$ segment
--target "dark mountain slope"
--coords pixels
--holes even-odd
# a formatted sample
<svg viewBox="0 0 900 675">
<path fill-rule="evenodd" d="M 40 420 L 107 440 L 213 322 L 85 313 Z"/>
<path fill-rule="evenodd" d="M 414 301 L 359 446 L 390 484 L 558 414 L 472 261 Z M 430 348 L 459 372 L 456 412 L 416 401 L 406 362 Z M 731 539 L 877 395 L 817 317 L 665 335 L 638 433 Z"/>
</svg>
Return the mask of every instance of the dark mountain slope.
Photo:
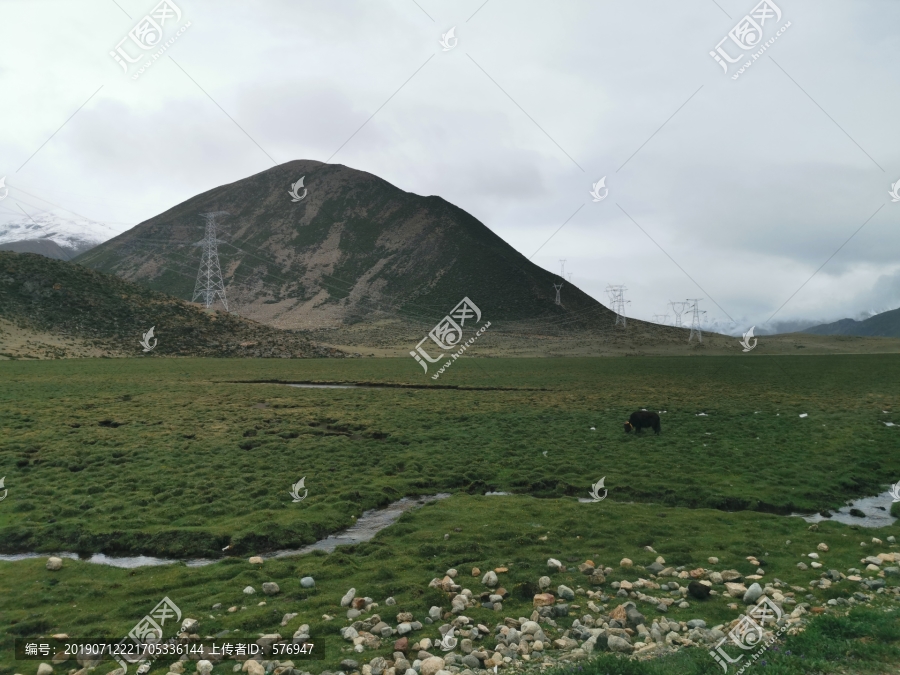
<svg viewBox="0 0 900 675">
<path fill-rule="evenodd" d="M 836 322 L 810 327 L 802 332 L 820 335 L 836 335 L 886 337 L 900 337 L 900 308 L 878 314 L 862 321 L 857 321 L 853 319 L 843 319 Z"/>
<path fill-rule="evenodd" d="M 85 341 L 105 354 L 138 356 L 144 354 L 140 341 L 145 333 L 153 326 L 157 345 L 147 356 L 278 356 L 282 357 L 343 356 L 341 352 L 317 347 L 304 336 L 276 329 L 225 312 L 208 312 L 194 305 L 113 276 L 70 263 L 28 253 L 0 252 L 0 319 L 19 329 Z"/>
<path fill-rule="evenodd" d="M 185 299 L 191 299 L 201 250 L 193 244 L 203 237 L 202 212 L 224 210 L 231 214 L 224 219 L 219 252 L 230 307 L 242 315 L 275 326 L 287 328 L 317 328 L 375 321 L 379 318 L 406 318 L 434 324 L 465 295 L 471 298 L 491 320 L 554 322 L 563 321 L 573 327 L 607 326 L 612 313 L 589 296 L 567 283 L 562 306 L 556 306 L 553 284 L 561 279 L 527 260 L 473 216 L 437 196 L 425 197 L 405 192 L 371 174 L 342 166 L 300 159 L 198 195 L 78 257 L 76 262 Z M 294 203 L 288 191 L 303 176 L 307 197 Z"/>
</svg>

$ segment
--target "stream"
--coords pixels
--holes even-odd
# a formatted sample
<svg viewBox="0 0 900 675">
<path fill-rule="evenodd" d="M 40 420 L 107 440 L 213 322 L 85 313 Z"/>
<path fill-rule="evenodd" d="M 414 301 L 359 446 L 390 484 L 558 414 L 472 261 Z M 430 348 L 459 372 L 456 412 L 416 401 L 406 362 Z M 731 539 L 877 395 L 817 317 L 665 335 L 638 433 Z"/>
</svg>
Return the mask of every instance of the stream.
<svg viewBox="0 0 900 675">
<path fill-rule="evenodd" d="M 295 556 L 319 550 L 331 553 L 339 546 L 356 544 L 370 540 L 379 532 L 393 523 L 405 512 L 422 506 L 427 503 L 452 496 L 446 492 L 439 494 L 414 498 L 405 497 L 382 509 L 374 509 L 364 512 L 353 526 L 347 529 L 299 549 L 274 551 L 261 556 L 266 559 Z M 0 554 L 0 561 L 15 561 L 36 558 L 45 558 L 51 555 L 93 563 L 128 569 L 140 567 L 169 565 L 182 562 L 188 567 L 198 567 L 208 565 L 224 559 L 171 559 L 146 556 L 116 557 L 98 553 L 83 557 L 72 552 L 40 553 Z"/>
</svg>

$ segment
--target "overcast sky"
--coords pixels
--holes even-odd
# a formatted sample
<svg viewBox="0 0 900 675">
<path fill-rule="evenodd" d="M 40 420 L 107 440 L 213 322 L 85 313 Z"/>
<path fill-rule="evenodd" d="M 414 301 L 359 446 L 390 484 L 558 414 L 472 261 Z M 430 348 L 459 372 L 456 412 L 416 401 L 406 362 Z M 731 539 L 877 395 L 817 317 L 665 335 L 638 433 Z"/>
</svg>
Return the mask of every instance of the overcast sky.
<svg viewBox="0 0 900 675">
<path fill-rule="evenodd" d="M 629 315 L 645 319 L 664 313 L 668 301 L 695 297 L 723 329 L 792 320 L 829 320 L 900 307 L 900 205 L 888 193 L 900 177 L 900 6 L 896 0 L 778 0 L 760 8 L 754 0 L 614 1 L 448 0 L 336 1 L 276 0 L 174 0 L 179 11 L 160 25 L 168 51 L 135 80 L 110 54 L 118 46 L 130 57 L 146 53 L 127 34 L 157 7 L 158 0 L 0 0 L 0 173 L 11 192 L 0 204 L 0 219 L 21 219 L 19 208 L 79 214 L 122 231 L 201 192 L 294 159 L 327 160 L 370 172 L 409 192 L 443 197 L 474 215 L 520 252 L 556 273 L 562 258 L 574 284 L 607 304 L 607 284 L 626 284 Z M 761 48 L 739 47 L 728 31 L 750 44 L 757 36 L 750 14 L 768 48 L 734 80 L 739 67 Z M 733 60 L 727 71 L 709 54 L 718 47 Z M 588 191 L 605 175 L 604 200 L 595 202 Z"/>
</svg>

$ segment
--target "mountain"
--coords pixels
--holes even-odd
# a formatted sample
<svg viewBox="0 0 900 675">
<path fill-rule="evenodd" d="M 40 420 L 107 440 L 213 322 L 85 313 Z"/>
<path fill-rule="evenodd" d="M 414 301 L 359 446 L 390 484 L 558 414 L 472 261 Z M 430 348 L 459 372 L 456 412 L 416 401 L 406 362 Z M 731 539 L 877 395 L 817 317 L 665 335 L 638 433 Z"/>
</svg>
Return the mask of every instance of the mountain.
<svg viewBox="0 0 900 675">
<path fill-rule="evenodd" d="M 227 211 L 230 215 L 221 219 L 218 250 L 230 310 L 278 328 L 330 328 L 397 318 L 433 325 L 464 297 L 469 297 L 490 320 L 565 322 L 571 326 L 609 324 L 614 314 L 576 287 L 566 284 L 558 306 L 554 286 L 561 278 L 530 262 L 470 214 L 436 196 L 425 197 L 406 192 L 369 173 L 336 164 L 299 159 L 200 194 L 77 257 L 75 262 L 184 299 L 191 299 L 201 255 L 197 242 L 204 236 L 203 212 Z M 306 196 L 296 203 L 288 192 L 302 177 Z"/>
<path fill-rule="evenodd" d="M 864 336 L 900 337 L 900 308 L 877 314 L 867 319 L 860 321 L 848 318 L 831 323 L 819 325 L 804 329 L 803 332 L 820 335 L 841 335 Z"/>
<path fill-rule="evenodd" d="M 4 252 L 0 252 L 0 355 L 8 357 L 113 356 L 140 356 L 145 354 L 140 342 L 145 334 L 153 327 L 156 347 L 146 356 L 229 356 L 288 357 L 343 356 L 339 351 L 316 346 L 306 336 L 276 329 L 227 313 L 210 311 L 130 282 L 74 264 L 29 253 Z"/>
<path fill-rule="evenodd" d="M 4 245 L 0 250 L 15 250 L 19 252 L 32 252 L 44 255 L 51 253 L 60 253 L 56 249 L 35 247 L 31 251 L 26 251 L 28 241 L 53 242 L 61 249 L 67 257 L 62 259 L 69 259 L 87 251 L 118 233 L 122 229 L 81 218 L 64 218 L 51 213 L 44 213 L 25 218 L 21 218 L 0 223 L 0 245 L 16 244 L 19 248 L 8 248 Z"/>
<path fill-rule="evenodd" d="M 20 253 L 33 253 L 50 258 L 69 261 L 78 254 L 70 249 L 64 248 L 51 239 L 34 239 L 32 240 L 23 240 L 0 244 L 0 251 L 10 251 Z"/>
</svg>

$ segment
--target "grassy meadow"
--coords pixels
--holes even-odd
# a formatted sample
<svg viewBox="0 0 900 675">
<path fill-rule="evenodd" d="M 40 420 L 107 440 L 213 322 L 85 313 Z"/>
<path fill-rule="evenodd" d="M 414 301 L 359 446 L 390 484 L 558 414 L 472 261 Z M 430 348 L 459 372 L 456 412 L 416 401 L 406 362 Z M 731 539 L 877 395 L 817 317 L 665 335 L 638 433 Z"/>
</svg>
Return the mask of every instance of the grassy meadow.
<svg viewBox="0 0 900 675">
<path fill-rule="evenodd" d="M 570 565 L 588 558 L 617 569 L 609 581 L 624 579 L 616 564 L 626 555 L 642 566 L 656 557 L 642 548 L 651 545 L 672 565 L 706 565 L 708 555 L 721 558 L 717 568 L 752 573 L 745 556 L 758 555 L 771 576 L 804 587 L 819 574 L 795 568 L 800 556 L 828 542 L 828 568 L 860 567 L 860 542 L 900 534 L 900 526 L 869 530 L 824 521 L 814 533 L 803 520 L 776 514 L 834 508 L 900 480 L 900 428 L 884 426 L 899 409 L 900 356 L 759 357 L 750 354 L 735 357 L 584 359 L 462 359 L 434 383 L 413 359 L 292 360 L 114 359 L 0 363 L 0 471 L 10 492 L 0 504 L 0 553 L 72 551 L 177 557 L 235 555 L 211 566 L 117 569 L 65 559 L 61 572 L 45 571 L 43 559 L 0 563 L 0 674 L 33 673 L 37 662 L 11 662 L 12 638 L 60 633 L 88 637 L 123 635 L 165 594 L 201 624 L 201 636 L 228 630 L 249 636 L 278 631 L 287 636 L 306 622 L 327 650 L 327 659 L 303 667 L 316 672 L 347 658 L 338 631 L 346 623 L 337 601 L 351 585 L 380 603 L 391 594 L 399 604 L 377 610 L 389 618 L 406 609 L 421 620 L 431 605 L 450 607 L 446 595 L 426 585 L 454 565 L 474 592 L 482 587 L 467 571 L 507 566 L 500 582 L 512 593 L 501 615 L 480 608 L 466 613 L 492 627 L 503 616 L 529 616 L 537 581 L 551 555 Z M 803 638 L 805 659 L 766 672 L 888 672 L 879 664 L 900 662 L 900 629 L 896 613 L 860 609 L 846 617 L 819 616 Z M 306 544 L 352 524 L 361 513 L 406 495 L 452 492 L 453 496 L 408 513 L 370 542 L 334 552 L 248 564 L 247 556 Z M 602 656 L 597 673 L 713 673 L 721 670 L 704 652 L 650 665 L 611 664 Z M 736 615 L 721 598 L 670 611 L 669 618 L 724 623 Z M 621 426 L 632 410 L 662 410 L 662 434 L 625 434 Z M 276 382 L 365 382 L 392 386 L 357 389 L 292 389 Z M 827 655 L 842 640 L 860 670 L 831 671 Z M 598 505 L 576 502 L 603 476 L 610 496 Z M 275 580 L 283 590 L 278 596 L 243 596 L 241 589 Z M 813 593 L 816 605 L 856 587 L 846 582 Z M 290 485 L 303 476 L 310 495 L 300 504 L 291 503 Z M 584 585 L 576 571 L 553 574 L 553 584 Z M 247 607 L 232 613 L 210 608 L 219 603 Z M 316 589 L 299 587 L 304 575 L 316 577 Z M 437 626 L 428 626 L 415 636 L 437 636 Z M 510 497 L 484 497 L 486 491 L 512 492 Z M 300 613 L 284 627 L 278 624 L 288 612 Z"/>
</svg>

